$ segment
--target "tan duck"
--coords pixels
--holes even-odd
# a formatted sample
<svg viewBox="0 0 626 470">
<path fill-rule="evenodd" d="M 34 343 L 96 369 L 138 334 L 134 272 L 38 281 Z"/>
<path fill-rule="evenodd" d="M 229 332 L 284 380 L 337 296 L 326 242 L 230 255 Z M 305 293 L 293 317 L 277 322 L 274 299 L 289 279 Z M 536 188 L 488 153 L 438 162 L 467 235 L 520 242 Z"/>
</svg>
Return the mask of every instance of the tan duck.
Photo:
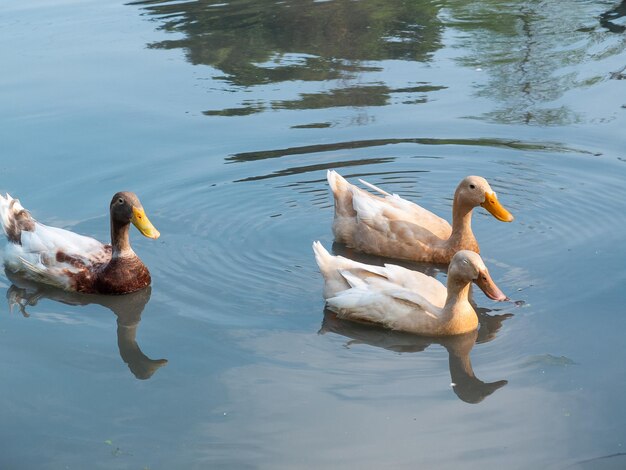
<svg viewBox="0 0 626 470">
<path fill-rule="evenodd" d="M 434 263 L 448 263 L 458 250 L 469 250 L 479 253 L 479 247 L 471 228 L 472 210 L 481 205 L 500 221 L 511 222 L 514 218 L 499 202 L 495 193 L 484 178 L 477 176 L 468 176 L 462 180 L 455 191 L 452 212 L 452 226 L 445 220 L 416 204 L 406 200 L 395 194 L 390 194 L 360 179 L 361 183 L 378 192 L 380 196 L 374 195 L 351 184 L 333 170 L 328 170 L 327 178 L 335 200 L 335 215 L 333 225 L 333 231 L 336 241 L 362 252 L 393 258 Z"/>
<path fill-rule="evenodd" d="M 38 222 L 25 210 L 17 199 L 13 199 L 10 195 L 0 196 L 0 222 L 9 242 L 4 251 L 4 265 L 9 271 L 20 274 L 29 279 L 70 291 L 104 294 L 126 294 L 150 285 L 151 277 L 147 268 L 131 248 L 129 240 L 129 227 L 132 222 L 145 237 L 156 239 L 160 234 L 148 219 L 138 197 L 133 192 L 121 192 L 114 194 L 110 206 L 111 245 L 104 244 L 92 238 L 59 228 L 47 226 Z"/>
<path fill-rule="evenodd" d="M 338 314 L 339 318 L 376 324 L 393 330 L 429 336 L 444 336 L 460 334 L 475 330 L 478 325 L 478 316 L 468 298 L 472 281 L 492 300 L 503 301 L 508 299 L 492 280 L 479 254 L 466 250 L 459 251 L 453 256 L 448 269 L 447 286 L 422 273 L 387 263 L 384 267 L 363 264 L 340 256 L 333 256 L 318 242 L 314 242 L 313 248 L 318 266 L 324 278 L 324 296 L 328 309 Z"/>
</svg>

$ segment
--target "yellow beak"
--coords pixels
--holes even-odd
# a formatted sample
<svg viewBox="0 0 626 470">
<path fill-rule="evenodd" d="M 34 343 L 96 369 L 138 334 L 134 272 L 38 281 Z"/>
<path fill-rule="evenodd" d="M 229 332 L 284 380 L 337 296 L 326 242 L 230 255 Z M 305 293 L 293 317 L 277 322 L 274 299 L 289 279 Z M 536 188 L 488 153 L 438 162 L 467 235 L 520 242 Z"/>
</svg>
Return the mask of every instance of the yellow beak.
<svg viewBox="0 0 626 470">
<path fill-rule="evenodd" d="M 149 238 L 156 239 L 160 236 L 159 232 L 152 224 L 146 215 L 143 209 L 132 207 L 133 215 L 131 219 L 132 224 L 145 236 Z"/>
<path fill-rule="evenodd" d="M 501 221 L 506 222 L 510 222 L 514 220 L 514 218 L 499 202 L 497 198 L 495 193 L 486 193 L 485 200 L 481 205 L 483 207 L 488 211 L 496 218 Z"/>
</svg>

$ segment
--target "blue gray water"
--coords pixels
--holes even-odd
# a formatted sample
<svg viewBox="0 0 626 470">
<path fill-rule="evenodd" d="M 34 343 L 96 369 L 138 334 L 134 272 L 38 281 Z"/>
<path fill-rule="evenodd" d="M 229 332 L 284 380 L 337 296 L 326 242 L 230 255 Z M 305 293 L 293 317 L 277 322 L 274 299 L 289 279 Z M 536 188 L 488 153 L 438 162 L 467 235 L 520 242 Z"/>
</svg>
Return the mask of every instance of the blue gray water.
<svg viewBox="0 0 626 470">
<path fill-rule="evenodd" d="M 0 469 L 408 468 L 623 468 L 626 464 L 625 358 L 626 97 L 626 6 L 616 1 L 391 0 L 387 1 L 162 1 L 30 0 L 2 2 L 0 34 L 0 190 L 19 198 L 38 220 L 106 240 L 109 234 L 107 210 L 111 195 L 119 190 L 135 190 L 162 237 L 155 242 L 132 232 L 133 247 L 153 272 L 152 290 L 119 299 L 70 296 L 0 276 L 0 288 L 9 301 L 0 311 Z M 324 178 L 329 167 L 354 180 L 360 177 L 449 217 L 453 189 L 465 174 L 486 176 L 516 221 L 503 225 L 481 210 L 474 214 L 474 229 L 493 278 L 516 303 L 496 304 L 477 293 L 482 325 L 478 335 L 437 342 L 343 322 L 324 312 L 321 280 L 311 252 L 312 240 L 332 247 L 332 203 Z M 442 269 L 412 265 L 444 280 Z"/>
</svg>

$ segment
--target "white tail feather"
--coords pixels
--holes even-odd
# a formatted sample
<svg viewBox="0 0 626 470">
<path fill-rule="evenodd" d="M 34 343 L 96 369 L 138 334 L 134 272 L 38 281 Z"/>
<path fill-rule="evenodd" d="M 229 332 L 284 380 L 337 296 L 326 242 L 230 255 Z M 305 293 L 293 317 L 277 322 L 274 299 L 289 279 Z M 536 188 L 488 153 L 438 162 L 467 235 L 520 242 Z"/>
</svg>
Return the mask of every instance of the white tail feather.
<svg viewBox="0 0 626 470">
<path fill-rule="evenodd" d="M 361 279 L 349 271 L 345 270 L 340 270 L 339 272 L 352 288 L 359 287 L 365 287 L 366 283 Z"/>
<path fill-rule="evenodd" d="M 383 195 L 387 196 L 391 196 L 391 194 L 372 184 L 368 182 L 361 179 L 357 180 L 362 183 L 362 184 L 375 191 L 378 192 Z"/>
<path fill-rule="evenodd" d="M 12 220 L 19 211 L 24 210 L 23 206 L 20 204 L 19 200 L 12 198 L 7 192 L 5 198 L 0 194 L 0 221 L 5 235 L 8 235 L 8 229 L 12 224 Z"/>
<path fill-rule="evenodd" d="M 321 272 L 323 273 L 328 270 L 331 266 L 333 257 L 324 247 L 318 240 L 313 243 L 313 249 L 315 256 L 316 261 Z"/>
<path fill-rule="evenodd" d="M 358 269 L 366 271 L 379 276 L 386 277 L 386 271 L 383 267 L 361 263 L 341 256 L 335 256 L 329 253 L 319 241 L 315 241 L 313 244 L 313 249 L 318 266 L 322 274 L 326 275 L 330 272 L 344 270 Z"/>
<path fill-rule="evenodd" d="M 336 195 L 341 192 L 346 190 L 353 186 L 344 178 L 335 171 L 333 170 L 327 170 L 327 180 L 332 192 Z"/>
<path fill-rule="evenodd" d="M 363 192 L 355 187 L 352 191 L 352 201 L 353 207 L 357 214 L 358 220 L 363 222 L 371 226 L 378 226 L 382 223 L 387 224 L 387 219 L 381 216 L 385 207 L 379 201 L 368 193 Z"/>
<path fill-rule="evenodd" d="M 327 299 L 327 304 L 333 311 L 355 309 L 359 309 L 365 306 L 375 305 L 378 301 L 383 300 L 383 296 L 375 291 L 370 291 L 364 288 L 351 288 L 338 293 L 336 296 Z"/>
</svg>

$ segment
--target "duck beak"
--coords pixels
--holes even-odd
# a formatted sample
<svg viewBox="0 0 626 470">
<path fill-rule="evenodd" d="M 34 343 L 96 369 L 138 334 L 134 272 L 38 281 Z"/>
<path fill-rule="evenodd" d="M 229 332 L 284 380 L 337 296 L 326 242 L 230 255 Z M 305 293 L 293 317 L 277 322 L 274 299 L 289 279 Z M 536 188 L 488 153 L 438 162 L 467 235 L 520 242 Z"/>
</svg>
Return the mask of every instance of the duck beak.
<svg viewBox="0 0 626 470">
<path fill-rule="evenodd" d="M 506 222 L 510 222 L 514 220 L 514 218 L 499 202 L 495 193 L 495 192 L 485 193 L 485 201 L 481 205 L 496 218 L 501 221 Z"/>
<path fill-rule="evenodd" d="M 145 236 L 149 238 L 156 239 L 160 236 L 159 232 L 152 224 L 146 215 L 143 208 L 132 207 L 133 214 L 131 219 L 131 223 Z"/>
<path fill-rule="evenodd" d="M 497 301 L 505 301 L 510 300 L 499 288 L 491 278 L 489 273 L 487 269 L 479 271 L 479 277 L 473 282 L 491 299 Z"/>
</svg>

